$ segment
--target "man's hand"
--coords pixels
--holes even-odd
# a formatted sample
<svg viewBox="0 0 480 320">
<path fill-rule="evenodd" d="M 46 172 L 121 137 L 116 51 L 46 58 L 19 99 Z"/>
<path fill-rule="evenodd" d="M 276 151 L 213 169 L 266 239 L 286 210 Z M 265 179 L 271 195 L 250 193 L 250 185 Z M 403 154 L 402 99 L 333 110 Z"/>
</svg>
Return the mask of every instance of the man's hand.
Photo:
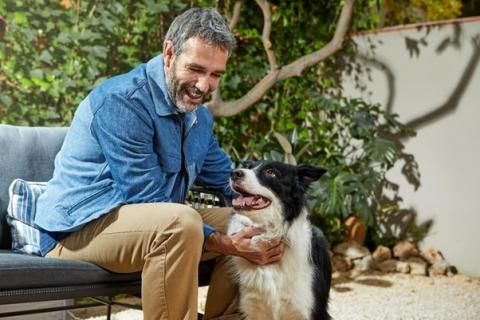
<svg viewBox="0 0 480 320">
<path fill-rule="evenodd" d="M 230 255 L 242 257 L 253 263 L 260 265 L 265 265 L 279 261 L 282 257 L 286 246 L 279 240 L 272 240 L 255 244 L 252 243 L 251 238 L 266 231 L 261 227 L 246 227 L 237 233 L 230 236 L 221 234 L 217 232 L 212 233 L 208 238 L 206 242 L 206 250 L 218 252 L 226 255 Z"/>
</svg>

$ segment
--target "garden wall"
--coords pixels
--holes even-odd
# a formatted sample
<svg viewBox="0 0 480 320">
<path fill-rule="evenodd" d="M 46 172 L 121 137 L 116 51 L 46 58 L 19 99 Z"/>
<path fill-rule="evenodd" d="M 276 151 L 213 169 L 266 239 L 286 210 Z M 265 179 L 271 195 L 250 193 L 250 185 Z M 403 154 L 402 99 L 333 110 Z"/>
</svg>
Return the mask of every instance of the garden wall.
<svg viewBox="0 0 480 320">
<path fill-rule="evenodd" d="M 462 272 L 480 277 L 480 73 L 480 16 L 437 23 L 396 27 L 356 35 L 352 38 L 358 46 L 358 52 L 354 59 L 358 63 L 357 68 L 344 72 L 342 81 L 346 95 L 350 97 L 361 97 L 370 102 L 379 103 L 388 110 L 399 115 L 399 119 L 416 130 L 417 136 L 405 141 L 406 152 L 414 154 L 419 166 L 421 186 L 416 190 L 401 173 L 402 162 L 389 173 L 389 178 L 400 184 L 400 195 L 404 200 L 403 205 L 417 213 L 419 223 L 432 220 L 433 224 L 428 235 L 421 245 L 422 248 L 435 247 L 442 251 L 445 257 Z"/>
</svg>

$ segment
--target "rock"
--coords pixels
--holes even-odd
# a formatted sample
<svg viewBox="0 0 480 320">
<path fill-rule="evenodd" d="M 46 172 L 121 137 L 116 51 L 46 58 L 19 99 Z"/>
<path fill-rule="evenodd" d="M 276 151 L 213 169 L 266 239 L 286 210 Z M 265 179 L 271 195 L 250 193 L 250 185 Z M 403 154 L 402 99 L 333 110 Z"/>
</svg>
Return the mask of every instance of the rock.
<svg viewBox="0 0 480 320">
<path fill-rule="evenodd" d="M 335 272 L 345 272 L 349 271 L 352 267 L 352 263 L 351 260 L 344 256 L 340 255 L 336 254 L 338 255 L 334 255 L 331 261 L 332 261 L 332 271 Z"/>
<path fill-rule="evenodd" d="M 445 260 L 443 256 L 438 250 L 432 248 L 425 251 L 421 252 L 420 256 L 428 262 L 428 263 L 432 265 L 443 260 Z"/>
<path fill-rule="evenodd" d="M 396 257 L 402 260 L 406 260 L 411 257 L 415 257 L 419 254 L 418 250 L 415 245 L 411 242 L 407 240 L 404 240 L 395 245 L 393 249 L 393 253 L 394 257 Z"/>
<path fill-rule="evenodd" d="M 352 241 L 348 242 L 344 242 L 339 244 L 333 248 L 334 253 L 341 254 L 352 260 L 362 258 L 370 254 L 369 250 L 365 247 L 362 246 L 356 242 Z"/>
<path fill-rule="evenodd" d="M 410 266 L 410 273 L 413 275 L 419 275 L 426 276 L 427 274 L 427 263 L 426 261 L 419 257 L 412 257 L 406 260 L 406 261 Z"/>
<path fill-rule="evenodd" d="M 374 269 L 376 264 L 372 256 L 370 255 L 368 255 L 361 259 L 357 259 L 353 261 L 355 268 L 363 272 Z"/>
<path fill-rule="evenodd" d="M 383 261 L 376 264 L 377 269 L 378 269 L 383 272 L 396 272 L 397 260 L 392 259 L 388 259 L 388 260 Z"/>
<path fill-rule="evenodd" d="M 377 262 L 378 263 L 392 258 L 392 254 L 390 249 L 388 247 L 382 246 L 381 245 L 377 247 L 372 256 L 376 263 Z"/>
<path fill-rule="evenodd" d="M 410 272 L 411 268 L 409 264 L 409 263 L 402 261 L 397 261 L 396 266 L 396 271 L 402 273 L 406 274 Z"/>
<path fill-rule="evenodd" d="M 447 274 L 449 266 L 448 262 L 444 260 L 441 260 L 436 262 L 429 267 L 428 272 L 429 276 L 443 276 Z"/>
<path fill-rule="evenodd" d="M 449 276 L 450 277 L 455 275 L 458 274 L 458 271 L 456 267 L 452 265 L 450 265 L 447 271 L 447 276 Z"/>
</svg>

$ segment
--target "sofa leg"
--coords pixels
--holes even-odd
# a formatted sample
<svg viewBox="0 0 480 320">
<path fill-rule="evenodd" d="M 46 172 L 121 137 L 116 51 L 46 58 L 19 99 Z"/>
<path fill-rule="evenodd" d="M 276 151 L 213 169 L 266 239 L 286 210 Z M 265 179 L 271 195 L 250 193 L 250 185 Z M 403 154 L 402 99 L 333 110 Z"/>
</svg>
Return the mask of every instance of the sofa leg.
<svg viewBox="0 0 480 320">
<path fill-rule="evenodd" d="M 113 301 L 112 297 L 108 297 L 107 312 L 107 320 L 111 320 L 111 316 L 112 304 L 112 299 Z"/>
</svg>

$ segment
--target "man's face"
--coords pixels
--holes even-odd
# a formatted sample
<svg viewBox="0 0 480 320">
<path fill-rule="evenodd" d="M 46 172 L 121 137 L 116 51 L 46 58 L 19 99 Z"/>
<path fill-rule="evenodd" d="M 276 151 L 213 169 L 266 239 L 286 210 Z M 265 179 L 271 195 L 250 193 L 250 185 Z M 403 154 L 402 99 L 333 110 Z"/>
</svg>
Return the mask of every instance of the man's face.
<svg viewBox="0 0 480 320">
<path fill-rule="evenodd" d="M 208 44 L 202 40 L 195 37 L 187 40 L 184 44 L 183 51 L 179 56 L 175 56 L 173 52 L 173 44 L 167 41 L 164 47 L 164 69 L 169 93 L 170 97 L 180 112 L 190 112 L 195 110 L 207 94 L 215 90 L 218 86 L 220 78 L 225 71 L 228 58 L 228 51 L 221 47 L 216 47 Z"/>
</svg>

